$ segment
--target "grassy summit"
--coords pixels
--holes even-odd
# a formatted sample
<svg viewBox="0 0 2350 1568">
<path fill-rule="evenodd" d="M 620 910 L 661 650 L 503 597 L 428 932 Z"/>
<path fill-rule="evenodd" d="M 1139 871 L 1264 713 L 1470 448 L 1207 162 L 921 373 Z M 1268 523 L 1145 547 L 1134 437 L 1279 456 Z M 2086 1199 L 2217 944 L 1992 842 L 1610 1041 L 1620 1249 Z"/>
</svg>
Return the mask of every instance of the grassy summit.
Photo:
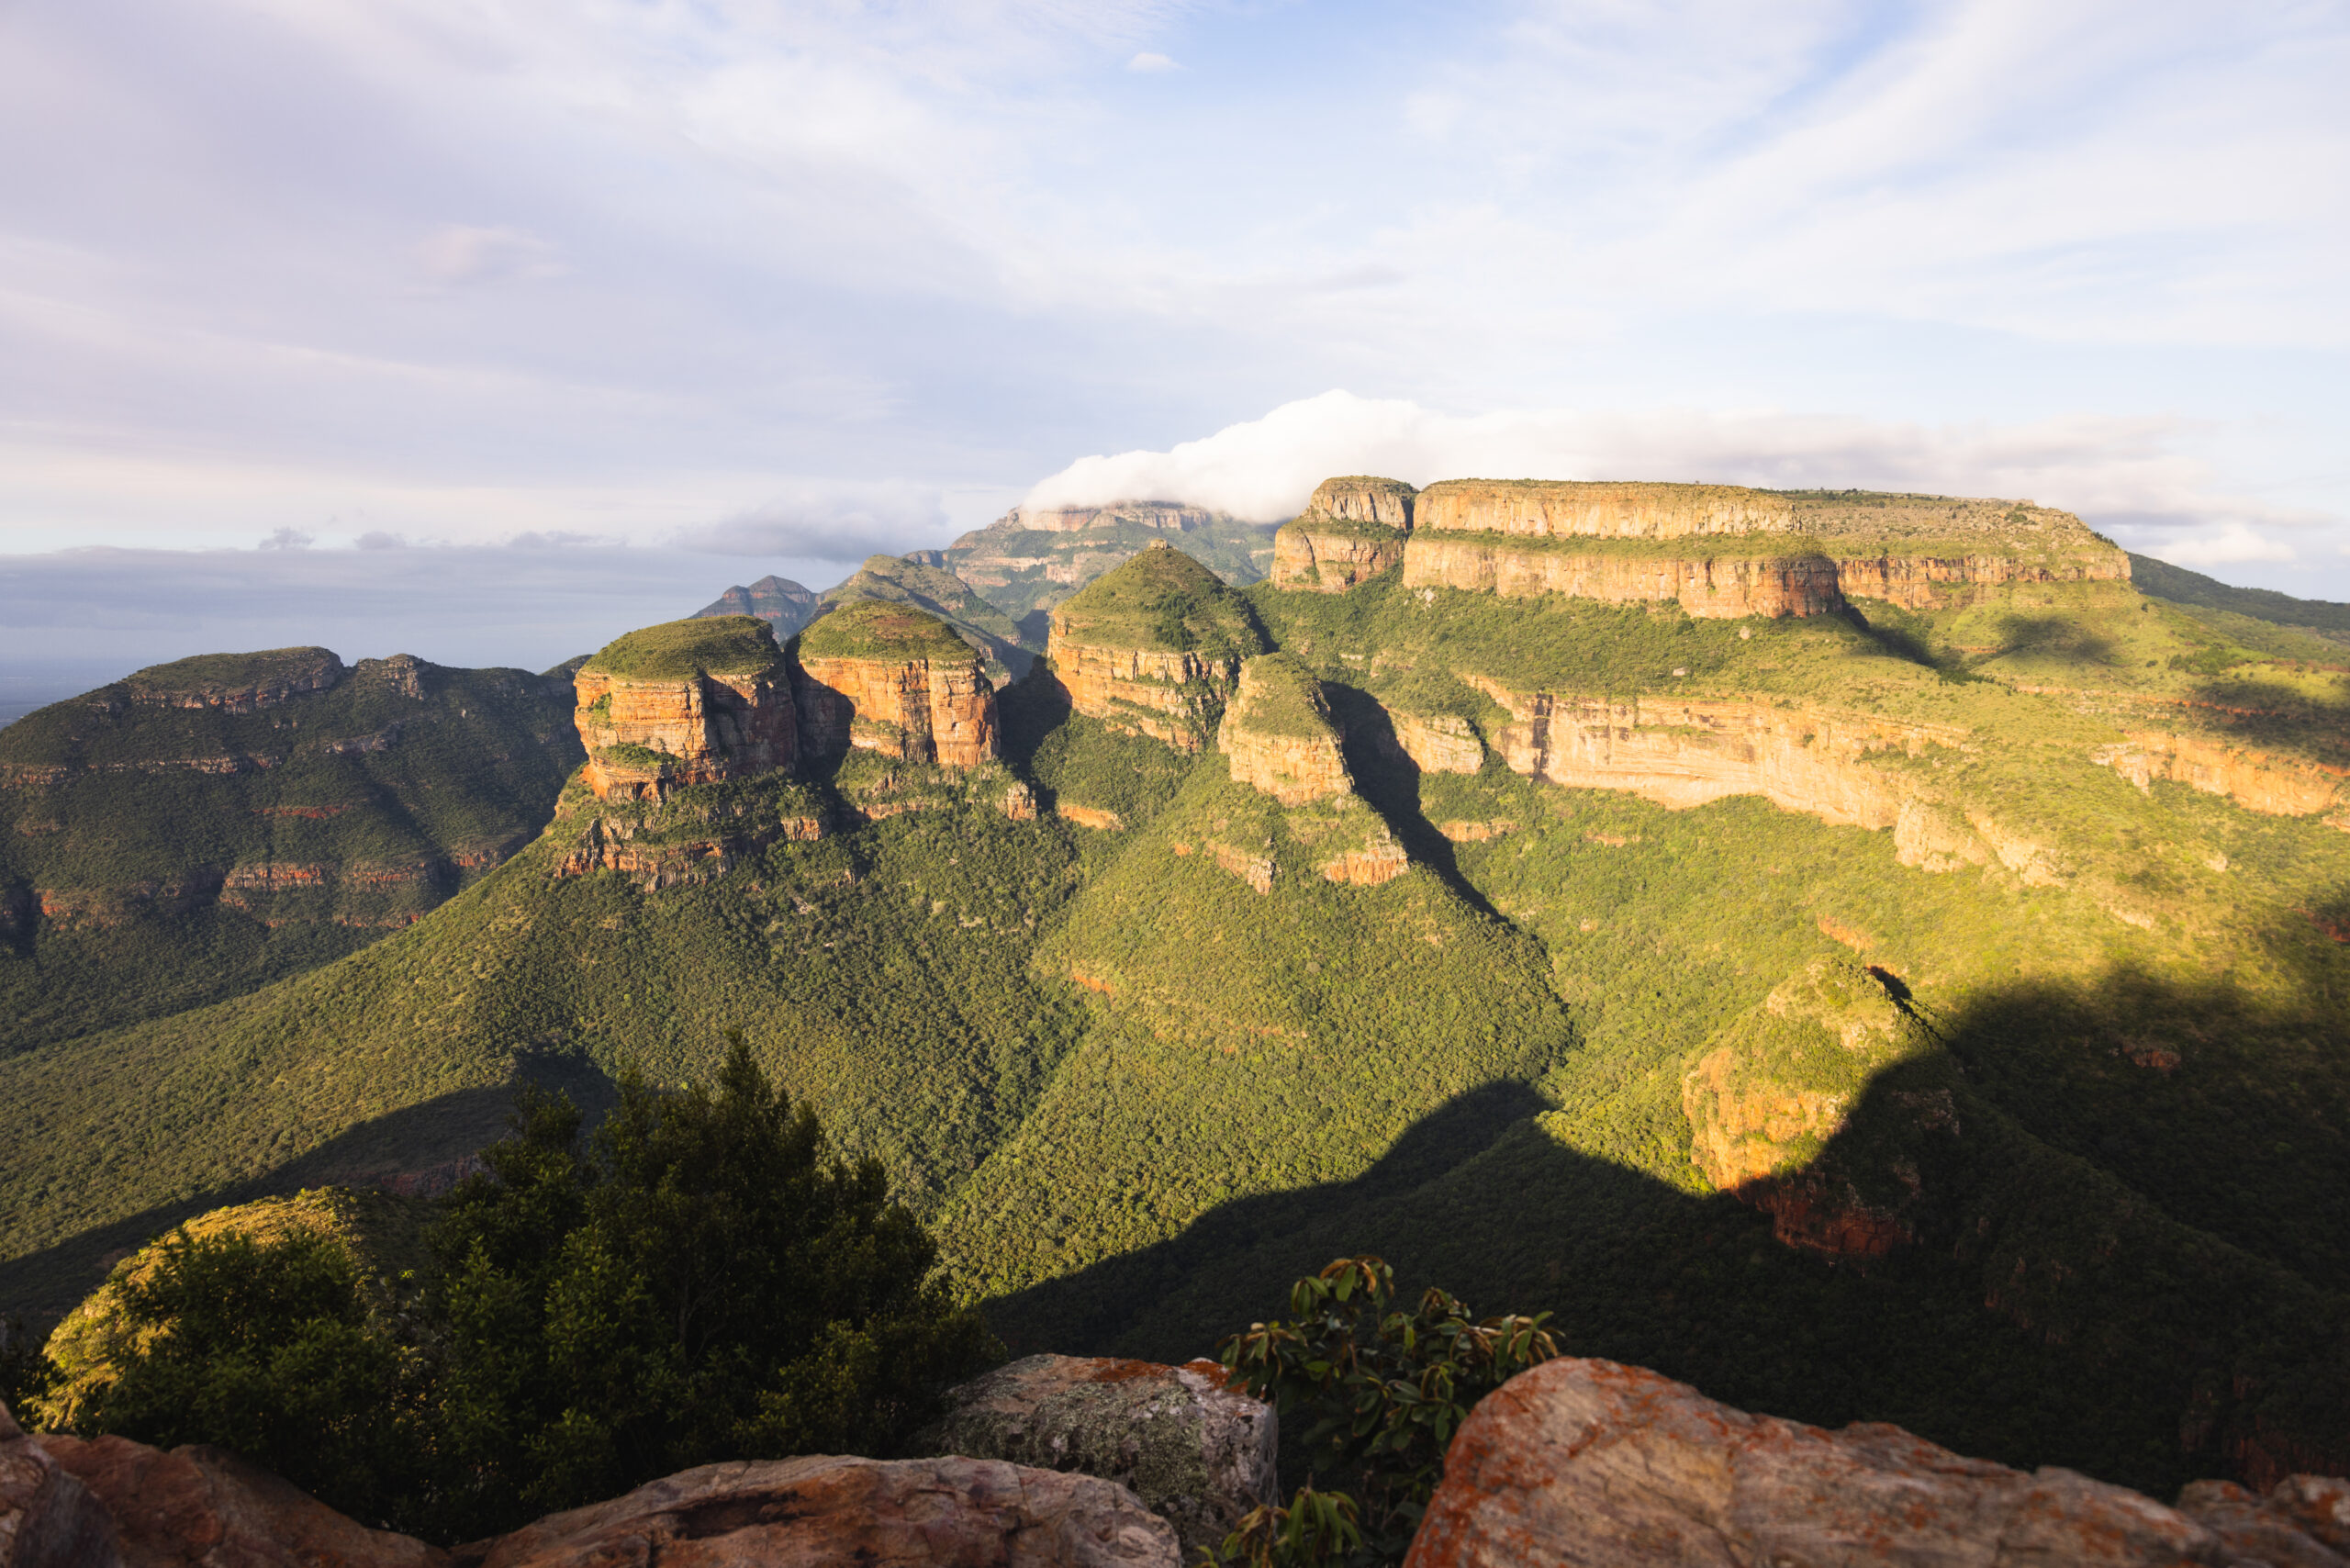
<svg viewBox="0 0 2350 1568">
<path fill-rule="evenodd" d="M 640 629 L 613 641 L 588 660 L 582 670 L 633 680 L 673 680 L 701 675 L 752 673 L 778 663 L 781 655 L 770 625 L 755 616 L 739 615 L 716 618 L 691 618 Z"/>
<path fill-rule="evenodd" d="M 1063 603 L 1055 610 L 1055 620 L 1069 641 L 1083 644 L 1169 652 L 1198 652 L 1214 658 L 1246 657 L 1266 650 L 1266 644 L 1245 600 L 1206 567 L 1171 546 L 1145 549 Z"/>
<path fill-rule="evenodd" d="M 137 695 L 159 698 L 236 690 L 244 688 L 305 680 L 327 670 L 339 678 L 343 667 L 332 651 L 314 646 L 298 646 L 263 651 L 201 655 L 144 668 L 127 678 L 122 684 Z"/>
<path fill-rule="evenodd" d="M 969 662 L 977 652 L 939 618 L 909 604 L 878 599 L 864 599 L 842 605 L 811 623 L 799 638 L 799 652 L 803 658 L 849 658 Z"/>
<path fill-rule="evenodd" d="M 1250 660 L 1245 666 L 1239 691 L 1228 711 L 1231 723 L 1256 735 L 1316 739 L 1336 736 L 1329 708 L 1313 674 L 1293 655 L 1270 654 Z"/>
<path fill-rule="evenodd" d="M 952 571 L 900 556 L 878 554 L 868 558 L 853 576 L 823 595 L 823 607 L 833 609 L 861 600 L 883 600 L 918 610 L 939 619 L 979 650 L 989 664 L 990 677 L 1000 682 L 1026 674 L 1035 654 L 1022 644 L 1022 632 L 1004 612 L 987 600 Z"/>
</svg>

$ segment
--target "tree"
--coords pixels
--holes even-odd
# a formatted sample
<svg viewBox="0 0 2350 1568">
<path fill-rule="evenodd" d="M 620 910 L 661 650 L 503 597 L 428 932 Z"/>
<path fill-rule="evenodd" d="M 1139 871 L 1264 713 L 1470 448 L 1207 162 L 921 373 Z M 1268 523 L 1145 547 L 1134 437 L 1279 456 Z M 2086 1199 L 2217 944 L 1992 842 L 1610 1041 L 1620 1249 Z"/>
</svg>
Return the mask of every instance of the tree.
<svg viewBox="0 0 2350 1568">
<path fill-rule="evenodd" d="M 1339 1259 L 1292 1288 L 1292 1320 L 1253 1324 L 1221 1345 L 1220 1359 L 1252 1396 L 1271 1401 L 1285 1418 L 1304 1410 L 1314 1417 L 1304 1442 L 1360 1495 L 1315 1490 L 1313 1474 L 1285 1506 L 1270 1503 L 1254 1511 L 1225 1543 L 1224 1557 L 1261 1568 L 1342 1562 L 1400 1562 L 1433 1493 L 1452 1435 L 1475 1402 L 1517 1372 L 1560 1354 L 1543 1315 L 1494 1316 L 1474 1321 L 1468 1305 L 1432 1286 L 1414 1312 L 1384 1311 L 1393 1291 L 1392 1270 L 1379 1258 Z"/>
<path fill-rule="evenodd" d="M 912 1215 L 890 1198 L 878 1163 L 835 1159 L 812 1113 L 770 1084 L 737 1033 L 714 1088 L 660 1092 L 634 1075 L 622 1080 L 619 1107 L 583 1148 L 578 1112 L 562 1098 L 527 1095 L 515 1119 L 516 1136 L 485 1153 L 489 1170 L 453 1193 L 431 1241 L 442 1265 L 427 1315 L 442 1330 L 433 1424 L 456 1457 L 445 1508 L 468 1529 L 496 1529 L 537 1512 L 576 1506 L 700 1462 L 811 1451 L 885 1452 L 930 1416 L 944 1386 L 983 1367 L 996 1348 L 975 1312 L 956 1308 L 933 1273 L 936 1248 Z"/>
</svg>

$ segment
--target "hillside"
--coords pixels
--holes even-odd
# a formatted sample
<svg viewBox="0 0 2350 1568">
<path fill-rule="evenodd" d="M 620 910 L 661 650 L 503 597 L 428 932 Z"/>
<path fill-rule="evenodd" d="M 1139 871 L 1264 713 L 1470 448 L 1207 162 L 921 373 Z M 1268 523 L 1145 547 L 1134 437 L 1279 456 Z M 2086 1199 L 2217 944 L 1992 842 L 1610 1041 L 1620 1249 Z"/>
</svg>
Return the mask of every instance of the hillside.
<svg viewBox="0 0 2350 1568">
<path fill-rule="evenodd" d="M 1231 584 L 1245 585 L 1265 577 L 1272 556 L 1273 526 L 1243 522 L 1221 513 L 1167 502 L 1131 502 L 1102 507 L 1047 509 L 1017 508 L 986 528 L 965 533 L 944 551 L 917 553 L 915 559 L 950 569 L 1022 626 L 1035 624 L 1035 636 L 1042 638 L 1041 613 L 1153 542 L 1173 543 Z"/>
<path fill-rule="evenodd" d="M 951 570 L 908 557 L 876 555 L 868 558 L 853 576 L 823 594 L 818 615 L 864 599 L 911 606 L 950 626 L 985 657 L 990 678 L 1000 682 L 1026 674 L 1038 651 L 1026 646 L 1013 620 Z"/>
<path fill-rule="evenodd" d="M 335 959 L 413 922 L 537 834 L 581 752 L 570 721 L 570 671 L 454 670 L 403 655 L 346 666 L 327 649 L 307 648 L 184 659 L 39 710 L 0 732 L 0 1053 L 185 1010 Z"/>
<path fill-rule="evenodd" d="M 0 1060 L 0 1301 L 55 1315 L 90 1285 L 98 1260 L 182 1212 L 321 1181 L 423 1171 L 477 1148 L 516 1078 L 549 1078 L 591 1099 L 623 1060 L 665 1078 L 706 1072 L 733 1025 L 853 1148 L 882 1157 L 1013 1348 L 1186 1356 L 1277 1305 L 1289 1281 L 1337 1253 L 1371 1249 L 1490 1310 L 1552 1310 L 1570 1350 L 1649 1364 L 1720 1397 L 1812 1421 L 1892 1420 L 1967 1452 L 2076 1468 L 2165 1494 L 2190 1475 L 2340 1468 L 2350 1456 L 2350 1058 L 2338 997 L 2350 993 L 2350 678 L 2262 650 L 2133 588 L 2123 554 L 2065 515 L 2004 502 L 1663 486 L 1403 485 L 1351 478 L 1287 530 L 1275 576 L 1238 593 L 1178 550 L 1145 550 L 1055 609 L 1046 659 L 999 692 L 944 624 L 904 604 L 837 612 L 800 639 L 793 760 L 624 798 L 574 782 L 548 834 L 409 930 L 247 998 Z"/>
<path fill-rule="evenodd" d="M 798 582 L 770 574 L 749 585 L 732 587 L 715 601 L 696 613 L 700 619 L 748 615 L 768 622 L 778 639 L 787 638 L 803 627 L 820 610 L 817 594 Z"/>
</svg>

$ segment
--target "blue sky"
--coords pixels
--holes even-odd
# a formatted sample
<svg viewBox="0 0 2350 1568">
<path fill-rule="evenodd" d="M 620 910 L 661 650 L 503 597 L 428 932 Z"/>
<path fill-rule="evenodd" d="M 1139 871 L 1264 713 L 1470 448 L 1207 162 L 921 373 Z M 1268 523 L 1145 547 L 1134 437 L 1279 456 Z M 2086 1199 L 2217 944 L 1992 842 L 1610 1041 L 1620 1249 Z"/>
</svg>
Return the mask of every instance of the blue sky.
<svg viewBox="0 0 2350 1568">
<path fill-rule="evenodd" d="M 1151 493 L 1278 516 L 1325 472 L 1370 469 L 1419 481 L 1472 473 L 1854 485 L 2023 497 L 2072 509 L 2134 547 L 2241 581 L 2350 599 L 2350 308 L 2341 286 L 2350 238 L 2350 8 L 2339 4 L 1776 4 L 765 3 L 733 0 L 0 0 L 0 679 L 73 681 L 106 661 L 315 639 L 344 652 L 545 664 L 770 570 L 828 583 L 870 551 L 937 543 L 1020 501 Z"/>
</svg>

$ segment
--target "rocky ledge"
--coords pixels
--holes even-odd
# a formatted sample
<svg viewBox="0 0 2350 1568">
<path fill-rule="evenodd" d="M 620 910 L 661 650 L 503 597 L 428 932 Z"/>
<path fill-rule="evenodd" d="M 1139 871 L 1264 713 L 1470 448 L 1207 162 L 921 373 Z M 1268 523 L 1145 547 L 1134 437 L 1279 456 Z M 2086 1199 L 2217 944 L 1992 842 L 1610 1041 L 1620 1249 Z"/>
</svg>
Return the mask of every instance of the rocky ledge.
<svg viewBox="0 0 2350 1568">
<path fill-rule="evenodd" d="M 855 746 L 905 761 L 968 769 L 999 757 L 995 689 L 985 676 L 980 655 L 938 618 L 908 605 L 868 599 L 843 605 L 813 622 L 798 641 L 800 669 L 794 680 L 809 755 L 837 757 Z"/>
<path fill-rule="evenodd" d="M 1159 542 L 1095 580 L 1052 611 L 1046 656 L 1053 675 L 1068 692 L 1074 711 L 1126 733 L 1144 734 L 1181 750 L 1197 751 L 1206 744 L 1238 678 L 1241 661 L 1267 646 L 1245 602 L 1197 560 Z"/>
<path fill-rule="evenodd" d="M 797 718 L 783 654 L 767 622 L 748 615 L 678 621 L 630 633 L 590 657 L 575 677 L 577 728 L 588 756 L 583 779 L 602 800 L 658 801 L 679 788 L 790 768 L 797 758 Z"/>
<path fill-rule="evenodd" d="M 1276 586 L 1341 592 L 1401 562 L 1413 521 L 1414 488 L 1401 481 L 1366 476 L 1326 479 L 1314 493 L 1304 511 L 1276 533 L 1271 577 Z"/>
</svg>

